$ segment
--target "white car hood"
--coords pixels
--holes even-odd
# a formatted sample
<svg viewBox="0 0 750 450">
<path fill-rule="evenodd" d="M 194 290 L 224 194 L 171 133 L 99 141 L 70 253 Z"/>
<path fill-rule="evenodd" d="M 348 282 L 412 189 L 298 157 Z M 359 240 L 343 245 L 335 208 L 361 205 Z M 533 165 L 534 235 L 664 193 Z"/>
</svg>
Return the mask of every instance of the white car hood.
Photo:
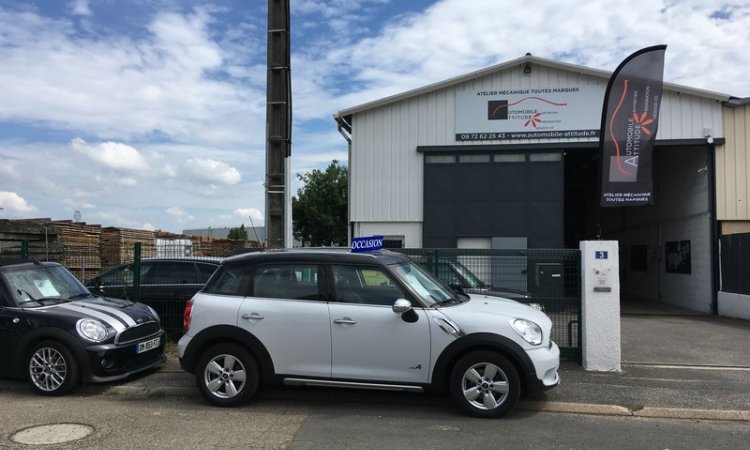
<svg viewBox="0 0 750 450">
<path fill-rule="evenodd" d="M 549 330 L 551 326 L 551 321 L 547 315 L 537 309 L 516 301 L 503 298 L 478 294 L 469 294 L 470 300 L 461 304 L 440 309 L 441 312 L 455 321 L 469 332 L 490 331 L 478 329 L 472 325 L 486 322 L 481 317 L 495 321 L 500 318 L 514 319 L 518 318 L 532 321 L 539 325 L 543 330 Z"/>
</svg>

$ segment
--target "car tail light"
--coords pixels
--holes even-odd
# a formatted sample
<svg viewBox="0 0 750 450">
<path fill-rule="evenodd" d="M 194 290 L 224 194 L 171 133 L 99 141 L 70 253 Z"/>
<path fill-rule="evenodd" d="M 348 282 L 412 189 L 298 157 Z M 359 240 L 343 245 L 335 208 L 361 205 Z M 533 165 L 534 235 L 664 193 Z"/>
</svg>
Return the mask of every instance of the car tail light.
<svg viewBox="0 0 750 450">
<path fill-rule="evenodd" d="M 184 312 L 183 323 L 183 332 L 187 332 L 189 329 L 191 321 L 192 309 L 193 303 L 193 299 L 191 298 L 186 304 Z"/>
</svg>

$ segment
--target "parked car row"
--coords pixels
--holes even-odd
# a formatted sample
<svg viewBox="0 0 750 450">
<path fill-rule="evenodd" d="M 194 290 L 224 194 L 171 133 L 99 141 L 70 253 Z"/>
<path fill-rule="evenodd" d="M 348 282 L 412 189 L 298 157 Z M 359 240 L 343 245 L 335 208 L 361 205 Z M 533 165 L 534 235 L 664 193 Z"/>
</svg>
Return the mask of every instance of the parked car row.
<svg viewBox="0 0 750 450">
<path fill-rule="evenodd" d="M 151 306 L 159 315 L 166 333 L 172 339 L 178 339 L 181 334 L 184 308 L 187 301 L 202 288 L 219 265 L 221 258 L 156 258 L 140 261 L 140 273 L 139 296 L 136 298 L 134 264 L 127 264 L 118 266 L 89 281 L 86 286 L 94 294 L 131 300 L 137 298 L 141 302 Z"/>
<path fill-rule="evenodd" d="M 176 346 L 182 368 L 195 376 L 199 392 L 210 403 L 221 406 L 237 406 L 253 398 L 262 384 L 398 390 L 410 392 L 448 391 L 459 408 L 471 416 L 498 417 L 512 409 L 522 394 L 554 388 L 558 383 L 559 349 L 551 339 L 551 321 L 543 312 L 513 300 L 453 290 L 406 256 L 384 250 L 367 253 L 352 253 L 338 249 L 300 250 L 251 253 L 224 260 L 202 289 L 187 302 L 184 311 L 185 332 Z M 66 393 L 80 381 L 96 382 L 118 379 L 156 367 L 164 360 L 164 331 L 157 311 L 147 305 L 99 296 L 117 294 L 128 285 L 108 284 L 115 271 L 106 273 L 91 284 L 94 295 L 57 263 L 9 261 L 0 264 L 0 368 L 9 368 L 3 375 L 27 378 L 38 392 L 49 395 Z M 141 274 L 143 281 L 154 279 L 164 261 L 154 261 Z M 195 272 L 200 273 L 199 262 L 191 261 Z"/>
</svg>

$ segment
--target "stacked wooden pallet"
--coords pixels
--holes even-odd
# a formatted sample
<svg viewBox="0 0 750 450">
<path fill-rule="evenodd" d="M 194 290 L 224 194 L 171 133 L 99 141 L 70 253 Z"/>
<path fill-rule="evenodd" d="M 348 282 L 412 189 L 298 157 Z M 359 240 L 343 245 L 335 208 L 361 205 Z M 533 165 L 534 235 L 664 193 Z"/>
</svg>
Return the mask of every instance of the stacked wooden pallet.
<svg viewBox="0 0 750 450">
<path fill-rule="evenodd" d="M 57 234 L 57 242 L 64 248 L 64 256 L 61 262 L 80 280 L 84 283 L 99 275 L 101 271 L 100 245 L 101 241 L 101 226 L 65 220 L 63 221 L 53 221 L 47 222 Z"/>
<path fill-rule="evenodd" d="M 242 252 L 242 249 L 260 248 L 260 245 L 255 241 L 236 240 L 224 239 L 213 239 L 210 243 L 210 247 L 205 256 L 222 257 L 228 257 Z"/>
<path fill-rule="evenodd" d="M 208 236 L 190 236 L 189 238 L 192 242 L 193 256 L 198 257 L 213 256 L 213 249 L 212 245 L 215 238 Z"/>
<path fill-rule="evenodd" d="M 141 243 L 141 258 L 147 258 L 156 256 L 155 241 L 155 232 L 151 231 L 114 227 L 107 227 L 102 229 L 101 238 L 101 265 L 105 269 L 132 262 L 134 257 L 135 243 Z"/>
</svg>

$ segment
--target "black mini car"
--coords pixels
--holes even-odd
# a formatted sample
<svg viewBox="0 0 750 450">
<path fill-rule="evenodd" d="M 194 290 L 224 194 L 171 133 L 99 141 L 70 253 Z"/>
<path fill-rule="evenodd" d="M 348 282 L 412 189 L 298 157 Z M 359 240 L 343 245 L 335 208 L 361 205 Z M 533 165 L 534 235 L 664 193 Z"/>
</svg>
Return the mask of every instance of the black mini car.
<svg viewBox="0 0 750 450">
<path fill-rule="evenodd" d="M 138 301 L 154 308 L 161 319 L 162 325 L 169 337 L 176 340 L 181 336 L 183 321 L 183 314 L 186 302 L 203 287 L 219 265 L 220 258 L 211 259 L 201 258 L 157 258 L 142 260 L 140 267 L 140 288 Z M 134 264 L 126 264 L 114 268 L 93 279 L 85 285 L 94 294 L 135 300 L 134 271 Z"/>
<path fill-rule="evenodd" d="M 45 395 L 61 395 L 67 393 L 80 382 L 106 382 L 118 380 L 158 366 L 165 361 L 164 351 L 165 337 L 157 314 L 148 306 L 126 300 L 104 298 L 93 295 L 64 267 L 56 263 L 0 258 L 0 376 L 29 380 L 36 392 Z"/>
</svg>

